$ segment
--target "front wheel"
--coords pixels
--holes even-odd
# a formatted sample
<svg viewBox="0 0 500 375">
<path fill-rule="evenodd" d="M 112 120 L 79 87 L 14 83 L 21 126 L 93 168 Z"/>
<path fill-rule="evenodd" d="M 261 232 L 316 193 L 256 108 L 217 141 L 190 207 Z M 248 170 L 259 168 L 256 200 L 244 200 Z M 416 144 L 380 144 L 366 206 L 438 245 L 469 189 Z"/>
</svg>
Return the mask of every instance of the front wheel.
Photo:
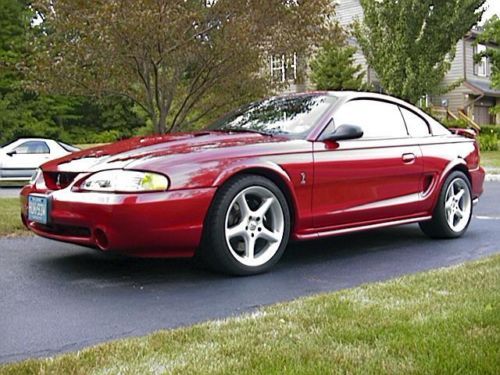
<svg viewBox="0 0 500 375">
<path fill-rule="evenodd" d="M 281 257 L 287 244 L 290 232 L 290 213 L 286 199 L 281 190 L 270 180 L 261 176 L 253 175 L 242 175 L 231 180 L 220 189 L 215 198 L 205 224 L 205 233 L 201 250 L 202 259 L 211 267 L 224 272 L 236 275 L 248 275 L 264 272 L 271 268 Z"/>
<path fill-rule="evenodd" d="M 447 178 L 444 184 L 431 220 L 419 223 L 422 230 L 426 235 L 435 238 L 454 238 L 459 237 L 466 232 L 472 216 L 472 199 L 470 182 L 465 174 L 459 171 L 453 171 Z"/>
</svg>

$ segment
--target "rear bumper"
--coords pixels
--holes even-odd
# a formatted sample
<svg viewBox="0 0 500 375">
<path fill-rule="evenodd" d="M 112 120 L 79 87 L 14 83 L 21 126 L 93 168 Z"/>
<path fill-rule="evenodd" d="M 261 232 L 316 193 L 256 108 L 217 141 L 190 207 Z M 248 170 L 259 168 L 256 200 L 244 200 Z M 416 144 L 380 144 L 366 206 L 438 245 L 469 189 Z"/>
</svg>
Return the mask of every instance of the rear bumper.
<svg viewBox="0 0 500 375">
<path fill-rule="evenodd" d="M 104 251 L 117 252 L 135 256 L 156 257 L 188 257 L 193 255 L 200 242 L 205 218 L 216 188 L 197 189 L 143 194 L 115 194 L 80 192 L 73 192 L 68 189 L 51 192 L 38 191 L 28 184 L 21 192 L 22 220 L 28 229 L 41 236 L 52 239 L 97 248 Z M 46 193 L 50 197 L 51 203 L 48 226 L 39 224 L 27 220 L 27 198 L 30 193 Z"/>
<path fill-rule="evenodd" d="M 472 195 L 474 199 L 478 198 L 482 195 L 484 188 L 485 172 L 484 168 L 480 166 L 480 167 L 474 170 L 469 170 L 470 175 L 471 179 Z"/>
</svg>

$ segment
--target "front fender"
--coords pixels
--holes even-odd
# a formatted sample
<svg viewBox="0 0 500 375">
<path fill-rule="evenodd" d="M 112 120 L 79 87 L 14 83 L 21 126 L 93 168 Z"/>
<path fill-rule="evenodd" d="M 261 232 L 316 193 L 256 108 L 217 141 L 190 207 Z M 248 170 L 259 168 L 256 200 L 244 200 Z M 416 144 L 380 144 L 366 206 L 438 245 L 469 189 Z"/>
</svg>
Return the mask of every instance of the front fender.
<svg viewBox="0 0 500 375">
<path fill-rule="evenodd" d="M 213 182 L 212 187 L 218 187 L 222 185 L 229 179 L 235 175 L 242 172 L 247 171 L 259 171 L 257 170 L 267 171 L 271 173 L 279 176 L 286 185 L 291 189 L 293 188 L 292 182 L 290 177 L 283 168 L 277 164 L 270 161 L 258 160 L 254 160 L 250 162 L 247 160 L 243 161 L 237 162 L 221 172 Z"/>
</svg>

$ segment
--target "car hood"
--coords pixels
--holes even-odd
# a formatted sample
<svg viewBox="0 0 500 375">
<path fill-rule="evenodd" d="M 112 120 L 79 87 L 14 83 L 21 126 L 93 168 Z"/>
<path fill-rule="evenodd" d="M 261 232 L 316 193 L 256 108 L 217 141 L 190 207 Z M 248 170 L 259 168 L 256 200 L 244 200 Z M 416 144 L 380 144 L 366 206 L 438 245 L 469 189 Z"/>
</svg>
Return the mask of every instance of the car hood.
<svg viewBox="0 0 500 375">
<path fill-rule="evenodd" d="M 137 137 L 111 144 L 80 151 L 70 154 L 64 157 L 47 162 L 42 167 L 43 171 L 83 173 L 116 168 L 124 169 L 132 167 L 139 168 L 140 164 L 153 162 L 155 159 L 176 156 L 176 162 L 189 160 L 191 162 L 202 154 L 206 157 L 207 153 L 216 156 L 227 155 L 227 150 L 231 149 L 234 156 L 249 154 L 253 154 L 258 151 L 263 152 L 262 146 L 257 151 L 256 146 L 290 141 L 290 139 L 282 136 L 269 136 L 255 133 L 233 132 L 206 132 L 185 133 L 161 136 Z"/>
</svg>

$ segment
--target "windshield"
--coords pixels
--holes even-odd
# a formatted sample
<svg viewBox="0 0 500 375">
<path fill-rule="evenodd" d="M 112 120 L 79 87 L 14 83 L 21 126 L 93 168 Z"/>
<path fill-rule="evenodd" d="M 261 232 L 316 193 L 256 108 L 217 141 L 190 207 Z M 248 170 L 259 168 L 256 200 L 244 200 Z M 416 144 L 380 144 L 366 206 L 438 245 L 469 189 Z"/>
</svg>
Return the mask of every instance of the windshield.
<svg viewBox="0 0 500 375">
<path fill-rule="evenodd" d="M 332 104 L 336 101 L 336 97 L 328 95 L 322 95 L 312 94 L 310 95 L 304 95 L 288 97 L 273 98 L 250 104 L 220 119 L 208 127 L 209 130 L 236 131 L 247 131 L 256 132 L 264 134 L 280 134 L 294 136 L 302 136 L 308 133 Z"/>
</svg>

